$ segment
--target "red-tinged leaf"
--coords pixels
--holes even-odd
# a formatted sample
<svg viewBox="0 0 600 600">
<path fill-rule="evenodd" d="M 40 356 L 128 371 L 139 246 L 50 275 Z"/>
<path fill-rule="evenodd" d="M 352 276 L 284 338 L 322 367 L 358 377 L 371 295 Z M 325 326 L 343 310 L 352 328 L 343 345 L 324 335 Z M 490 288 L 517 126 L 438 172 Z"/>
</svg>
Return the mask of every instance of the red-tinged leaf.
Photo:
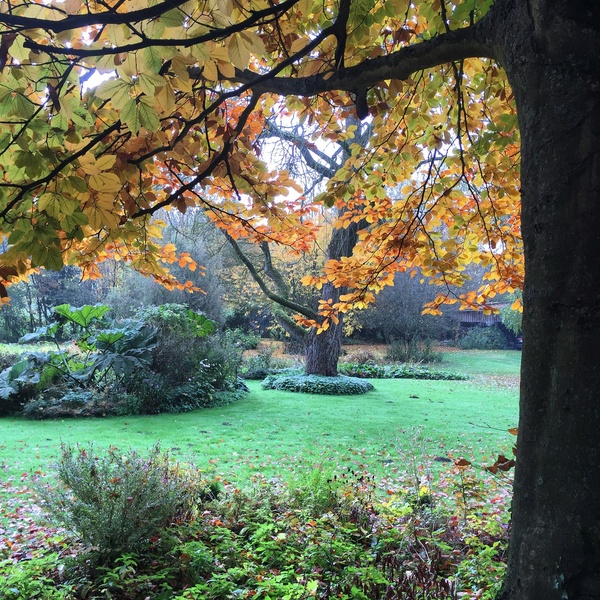
<svg viewBox="0 0 600 600">
<path fill-rule="evenodd" d="M 472 463 L 465 459 L 460 459 L 454 461 L 455 466 L 462 467 L 466 467 L 471 465 Z"/>
<path fill-rule="evenodd" d="M 498 468 L 503 471 L 506 472 L 508 471 L 516 465 L 516 461 L 514 459 L 510 459 L 500 464 L 498 464 Z"/>
<path fill-rule="evenodd" d="M 509 428 L 508 431 L 511 434 L 517 436 L 518 434 L 518 427 L 513 427 L 515 428 Z"/>
</svg>

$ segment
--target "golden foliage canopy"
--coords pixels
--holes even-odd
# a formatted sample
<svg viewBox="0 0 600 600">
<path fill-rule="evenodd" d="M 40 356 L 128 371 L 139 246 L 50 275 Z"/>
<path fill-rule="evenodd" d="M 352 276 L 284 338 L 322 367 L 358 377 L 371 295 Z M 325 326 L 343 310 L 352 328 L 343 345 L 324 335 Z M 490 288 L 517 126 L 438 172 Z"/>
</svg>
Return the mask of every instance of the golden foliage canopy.
<svg viewBox="0 0 600 600">
<path fill-rule="evenodd" d="M 322 275 L 306 277 L 305 284 L 319 286 L 328 280 L 349 290 L 336 305 L 322 305 L 323 315 L 364 304 L 399 271 L 418 272 L 445 286 L 465 283 L 465 265 L 476 262 L 488 270 L 485 288 L 460 297 L 465 306 L 522 286 L 523 272 L 519 214 L 519 137 L 512 93 L 488 43 L 487 14 L 494 9 L 491 0 L 168 0 L 16 0 L 0 4 L 0 233 L 5 241 L 0 259 L 0 279 L 7 285 L 36 268 L 60 269 L 63 264 L 79 264 L 85 277 L 98 277 L 97 263 L 117 256 L 169 286 L 184 286 L 167 272 L 174 261 L 196 267 L 191 259 L 160 243 L 161 222 L 153 217 L 162 208 L 184 211 L 198 206 L 232 237 L 284 244 L 294 252 L 305 251 L 316 237 L 316 226 L 311 219 L 316 204 L 344 207 L 337 227 L 364 222 L 353 256 L 326 263 Z M 367 120 L 371 129 L 370 143 L 352 148 L 351 156 L 316 199 L 304 198 L 300 186 L 262 155 L 259 139 L 267 118 L 274 116 L 289 122 L 319 124 L 318 137 L 352 145 L 354 125 L 346 126 L 350 117 Z M 457 301 L 444 292 L 428 309 L 435 313 L 443 301 Z"/>
</svg>

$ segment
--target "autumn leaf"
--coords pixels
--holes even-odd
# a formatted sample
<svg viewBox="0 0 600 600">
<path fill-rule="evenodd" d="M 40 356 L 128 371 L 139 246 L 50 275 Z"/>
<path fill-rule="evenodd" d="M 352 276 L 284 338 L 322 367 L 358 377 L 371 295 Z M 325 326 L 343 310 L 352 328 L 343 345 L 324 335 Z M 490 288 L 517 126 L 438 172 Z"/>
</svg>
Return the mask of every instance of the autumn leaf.
<svg viewBox="0 0 600 600">
<path fill-rule="evenodd" d="M 90 175 L 89 180 L 89 185 L 90 189 L 100 192 L 118 192 L 122 186 L 120 179 L 115 173 L 99 173 L 98 174 Z"/>
</svg>

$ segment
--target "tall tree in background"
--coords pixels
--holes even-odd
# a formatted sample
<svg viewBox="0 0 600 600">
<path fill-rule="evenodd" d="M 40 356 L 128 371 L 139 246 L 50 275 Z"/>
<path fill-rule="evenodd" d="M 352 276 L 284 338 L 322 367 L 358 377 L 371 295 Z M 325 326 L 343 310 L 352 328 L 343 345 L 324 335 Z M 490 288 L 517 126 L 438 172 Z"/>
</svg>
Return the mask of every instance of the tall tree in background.
<svg viewBox="0 0 600 600">
<path fill-rule="evenodd" d="M 353 257 L 327 263 L 323 280 L 355 290 L 321 311 L 323 318 L 366 301 L 399 271 L 416 268 L 444 283 L 461 283 L 463 263 L 473 260 L 490 269 L 485 294 L 517 289 L 522 281 L 519 208 L 527 269 L 524 293 L 522 388 L 509 569 L 501 600 L 600 598 L 600 495 L 596 494 L 600 471 L 600 412 L 598 408 L 600 337 L 599 305 L 600 213 L 598 209 L 600 105 L 597 58 L 600 54 L 600 4 L 570 0 L 362 0 L 206 1 L 15 1 L 1 5 L 0 164 L 0 230 L 9 238 L 0 273 L 7 282 L 39 265 L 59 269 L 64 262 L 81 264 L 87 276 L 94 276 L 96 263 L 116 251 L 143 271 L 170 282 L 161 261 L 177 260 L 171 252 L 162 253 L 149 217 L 161 208 L 202 205 L 232 237 L 277 241 L 301 252 L 313 238 L 303 203 L 284 195 L 294 184 L 287 173 L 271 171 L 256 155 L 255 143 L 266 119 L 285 96 L 286 110 L 296 118 L 319 123 L 324 135 L 343 140 L 353 135 L 342 127 L 348 114 L 373 120 L 373 142 L 353 156 L 330 183 L 322 202 L 345 207 L 344 221 L 378 223 L 360 235 Z M 385 188 L 406 181 L 402 204 L 391 203 Z M 112 75 L 94 88 L 94 72 Z M 477 293 L 461 299 L 476 304 Z"/>
<path fill-rule="evenodd" d="M 319 282 L 318 289 L 312 289 L 310 294 L 305 294 L 307 302 L 293 296 L 285 274 L 274 261 L 269 241 L 263 240 L 259 245 L 262 255 L 262 268 L 257 268 L 249 253 L 245 253 L 238 242 L 225 232 L 227 238 L 239 259 L 255 281 L 264 295 L 273 305 L 272 314 L 290 337 L 304 347 L 306 373 L 329 376 L 337 376 L 337 366 L 340 355 L 343 331 L 343 315 L 322 319 L 319 315 L 318 304 L 333 305 L 338 303 L 344 290 L 330 281 Z M 334 178 L 338 170 L 347 162 L 351 155 L 349 149 L 352 142 L 364 147 L 368 142 L 370 127 L 361 127 L 355 119 L 351 119 L 355 129 L 354 137 L 323 151 L 316 143 L 321 132 L 313 128 L 312 134 L 300 125 L 286 126 L 267 119 L 261 138 L 264 147 L 262 153 L 271 154 L 274 161 L 283 162 L 286 169 L 310 191 L 305 196 L 308 203 L 316 194 L 311 192 L 327 181 Z M 321 236 L 314 241 L 312 255 L 323 244 L 322 257 L 318 259 L 319 266 L 325 261 L 338 261 L 351 256 L 358 239 L 359 228 L 365 226 L 365 222 L 348 224 L 344 227 L 330 227 L 320 226 L 321 232 L 326 229 L 326 240 Z M 335 220 L 344 214 L 344 207 L 340 209 L 329 209 L 328 215 L 322 215 L 321 220 Z M 310 326 L 306 327 L 293 319 L 296 315 L 302 317 Z"/>
</svg>

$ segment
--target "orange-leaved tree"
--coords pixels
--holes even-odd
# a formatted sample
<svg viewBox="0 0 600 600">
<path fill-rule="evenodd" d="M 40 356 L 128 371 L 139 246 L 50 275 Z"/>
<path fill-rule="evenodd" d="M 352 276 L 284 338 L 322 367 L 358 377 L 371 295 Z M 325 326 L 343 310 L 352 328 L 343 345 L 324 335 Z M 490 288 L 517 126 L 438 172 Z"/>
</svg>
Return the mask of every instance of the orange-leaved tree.
<svg viewBox="0 0 600 600">
<path fill-rule="evenodd" d="M 306 190 L 302 199 L 307 206 L 313 206 L 312 220 L 318 224 L 311 250 L 298 257 L 290 257 L 287 248 L 273 245 L 266 239 L 259 243 L 260 257 L 255 257 L 224 231 L 236 255 L 270 303 L 273 316 L 295 343 L 302 346 L 305 357 L 305 372 L 309 374 L 335 376 L 340 355 L 343 329 L 342 312 L 322 319 L 319 315 L 319 306 L 339 306 L 340 298 L 347 290 L 325 277 L 317 277 L 325 261 L 336 262 L 351 256 L 358 241 L 358 230 L 368 225 L 364 219 L 350 224 L 343 220 L 345 206 L 327 208 L 313 200 L 317 191 L 326 182 L 334 178 L 338 170 L 351 157 L 350 144 L 365 147 L 369 138 L 370 126 L 362 126 L 352 118 L 353 137 L 343 141 L 331 140 L 325 145 L 320 128 L 306 124 L 278 122 L 271 118 L 266 120 L 260 139 L 262 156 L 271 156 L 271 161 L 283 163 Z M 300 279 L 315 285 L 302 286 L 299 294 L 295 288 Z"/>
<path fill-rule="evenodd" d="M 6 239 L 0 274 L 7 282 L 39 266 L 58 268 L 64 262 L 80 264 L 89 276 L 103 257 L 118 252 L 144 271 L 165 278 L 151 216 L 162 207 L 202 206 L 230 236 L 280 243 L 300 253 L 315 237 L 306 206 L 288 173 L 271 168 L 259 155 L 256 141 L 267 117 L 284 105 L 290 119 L 318 123 L 325 137 L 348 142 L 354 133 L 345 127 L 348 116 L 371 120 L 372 140 L 365 148 L 355 148 L 318 201 L 344 207 L 341 226 L 366 222 L 352 256 L 330 261 L 309 284 L 329 283 L 352 290 L 321 310 L 320 327 L 342 310 L 368 302 L 373 292 L 392 282 L 395 272 L 417 269 L 442 284 L 463 282 L 465 262 L 477 262 L 489 270 L 486 287 L 461 299 L 467 306 L 520 286 L 523 279 L 521 232 L 527 269 L 524 292 L 522 388 L 509 569 L 501 599 L 600 598 L 600 497 L 594 489 L 599 476 L 600 420 L 596 396 L 599 383 L 598 263 L 600 258 L 599 163 L 600 100 L 597 58 L 600 54 L 600 4 L 568 0 L 288 0 L 277 2 L 258 0 L 125 0 L 13 0 L 0 10 L 0 167 L 0 228 Z M 402 201 L 393 203 L 389 192 L 400 184 Z M 443 294 L 429 308 L 435 313 L 445 298 Z"/>
</svg>

